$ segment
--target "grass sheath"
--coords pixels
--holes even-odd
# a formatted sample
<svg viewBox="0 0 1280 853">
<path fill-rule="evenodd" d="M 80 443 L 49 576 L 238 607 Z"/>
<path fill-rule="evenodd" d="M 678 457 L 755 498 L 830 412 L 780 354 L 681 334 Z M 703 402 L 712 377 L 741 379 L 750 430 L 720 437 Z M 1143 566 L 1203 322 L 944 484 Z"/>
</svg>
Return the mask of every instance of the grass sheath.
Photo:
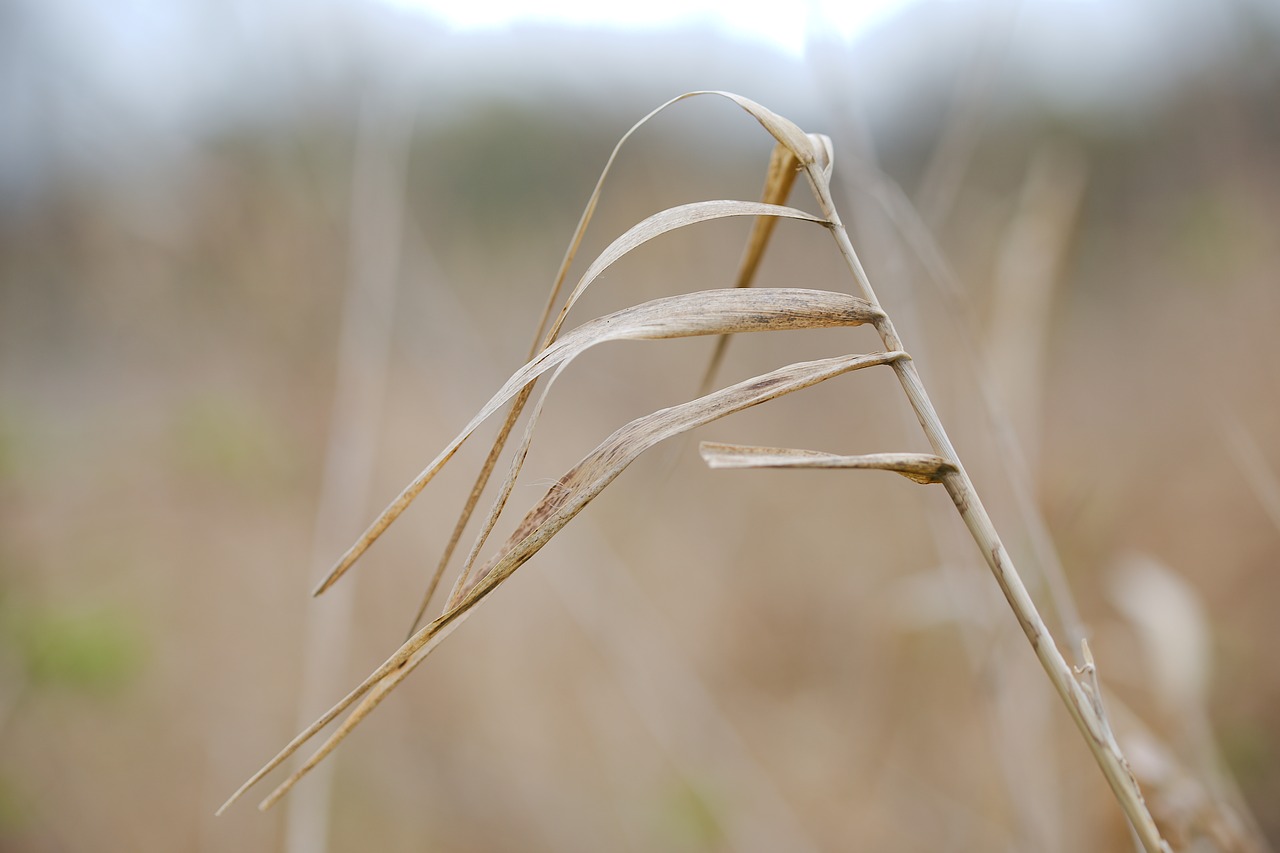
<svg viewBox="0 0 1280 853">
<path fill-rule="evenodd" d="M 832 146 L 828 137 L 806 133 L 792 122 L 746 98 L 724 92 L 692 92 L 672 100 L 638 122 L 619 142 L 590 198 L 555 279 L 530 358 L 422 472 L 393 501 L 337 563 L 315 592 L 322 593 L 343 576 L 428 484 L 481 423 L 508 405 L 506 419 L 472 490 L 422 604 L 424 611 L 536 382 L 541 376 L 551 375 L 531 415 L 504 484 L 442 614 L 417 631 L 353 691 L 297 737 L 231 796 L 220 812 L 354 704 L 354 708 L 318 750 L 261 804 L 268 808 L 323 759 L 494 590 L 553 537 L 638 456 L 661 441 L 723 417 L 863 367 L 889 366 L 894 372 L 934 452 L 843 456 L 807 451 L 703 444 L 703 456 L 712 467 L 826 467 L 888 469 L 919 482 L 943 485 L 987 563 L 1034 652 L 1075 723 L 1147 853 L 1168 851 L 1107 722 L 1091 656 L 1083 649 L 1087 666 L 1074 673 L 1049 633 L 942 424 L 907 350 L 876 296 L 831 198 Z M 624 425 L 558 480 L 479 570 L 472 570 L 519 473 L 551 385 L 568 363 L 596 344 L 612 340 L 721 335 L 705 385 L 710 385 L 727 336 L 740 332 L 861 325 L 874 325 L 884 351 L 790 365 L 656 412 Z M 599 199 L 605 179 L 623 144 L 645 123 L 674 103 L 698 96 L 724 97 L 749 113 L 776 141 L 761 202 L 725 200 L 697 202 L 659 212 L 625 232 L 591 263 L 556 312 L 567 274 Z M 560 338 L 566 316 L 588 286 L 604 271 L 637 247 L 678 228 L 735 215 L 757 218 L 740 264 L 737 287 L 654 300 L 585 323 Z M 855 284 L 855 296 L 793 288 L 751 289 L 750 284 L 778 217 L 819 224 L 830 232 Z M 782 206 L 797 175 L 803 174 L 818 204 L 820 216 Z"/>
</svg>

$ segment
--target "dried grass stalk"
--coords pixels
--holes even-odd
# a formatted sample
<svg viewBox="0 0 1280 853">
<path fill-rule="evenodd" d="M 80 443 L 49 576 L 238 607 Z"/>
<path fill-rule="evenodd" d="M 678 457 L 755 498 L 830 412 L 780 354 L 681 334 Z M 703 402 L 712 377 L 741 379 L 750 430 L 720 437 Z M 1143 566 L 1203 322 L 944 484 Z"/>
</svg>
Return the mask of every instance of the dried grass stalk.
<svg viewBox="0 0 1280 853">
<path fill-rule="evenodd" d="M 833 293 L 788 288 L 784 289 L 737 289 L 700 292 L 662 299 L 619 311 L 589 322 L 542 352 L 513 375 L 447 447 L 392 502 L 336 564 L 314 592 L 318 595 L 337 581 L 412 502 L 480 424 L 540 376 L 569 362 L 587 348 L 607 341 L 656 339 L 781 329 L 796 329 L 856 325 L 881 320 L 884 314 L 859 298 Z"/>
<path fill-rule="evenodd" d="M 742 330 L 803 327 L 802 321 L 755 317 L 731 297 L 760 296 L 759 310 L 795 297 L 784 291 L 719 291 L 717 296 L 698 295 L 708 305 L 734 306 L 720 321 L 696 319 L 678 296 L 658 310 L 652 303 L 588 323 L 556 345 L 559 328 L 580 294 L 600 272 L 636 246 L 667 231 L 709 219 L 735 215 L 782 216 L 821 222 L 830 230 L 862 297 L 844 304 L 842 320 L 813 324 L 846 325 L 873 321 L 886 352 L 791 366 L 635 421 L 614 434 L 570 472 L 528 514 L 515 533 L 475 580 L 460 581 L 457 598 L 442 616 L 419 631 L 352 693 L 292 742 L 229 800 L 227 805 L 353 703 L 364 699 L 313 757 L 262 803 L 266 808 L 335 747 L 486 595 L 533 555 L 640 453 L 658 441 L 731 413 L 856 368 L 874 364 L 891 365 L 934 451 L 933 457 L 902 454 L 874 457 L 844 457 L 845 467 L 879 467 L 945 486 L 981 551 L 1042 666 L 1069 711 L 1147 852 L 1168 851 L 1106 720 L 1091 658 L 1078 681 L 1049 633 L 980 500 L 889 317 L 883 312 L 831 197 L 832 147 L 827 137 L 806 134 L 792 122 L 743 97 L 723 92 L 696 92 L 671 100 L 627 132 L 619 146 L 644 122 L 672 103 L 702 94 L 728 98 L 754 117 L 790 156 L 775 154 L 775 163 L 791 163 L 806 176 L 824 218 L 769 204 L 741 202 L 703 202 L 663 211 L 627 232 L 588 268 L 547 333 L 541 352 L 513 377 L 451 444 L 413 481 L 343 557 L 317 592 L 335 582 L 419 493 L 481 421 L 514 397 L 516 401 L 460 519 L 459 530 L 472 510 L 500 448 L 528 396 L 531 383 L 550 369 L 558 370 L 591 344 L 622 337 L 669 337 L 684 334 L 727 334 Z M 545 325 L 600 194 L 602 175 L 569 247 L 541 325 Z M 748 246 L 743 269 L 749 268 L 769 237 L 767 229 Z M 831 293 L 814 298 L 829 301 L 815 313 L 829 319 Z M 531 433 L 527 433 L 508 482 L 514 478 Z M 782 191 L 782 180 L 770 178 L 765 193 Z M 798 454 L 792 461 L 815 464 L 813 454 Z"/>
<path fill-rule="evenodd" d="M 1073 673 L 1050 634 L 998 534 L 942 424 L 913 363 L 906 358 L 894 364 L 895 373 L 935 453 L 957 469 L 943 481 L 1008 602 L 1042 666 L 1071 715 L 1147 853 L 1158 853 L 1168 850 L 1106 720 L 1099 701 L 1091 698 Z M 863 298 L 879 308 L 879 302 L 832 200 L 830 180 L 830 144 L 807 153 L 795 151 L 840 250 Z M 905 350 L 890 318 L 886 317 L 876 327 L 887 349 Z"/>
<path fill-rule="evenodd" d="M 796 364 L 745 381 L 684 404 L 665 409 L 635 420 L 618 430 L 556 483 L 528 514 L 504 546 L 462 596 L 447 612 L 417 632 L 354 690 L 300 734 L 230 797 L 219 810 L 219 814 L 355 702 L 361 702 L 314 755 L 260 804 L 267 809 L 322 760 L 469 614 L 473 608 L 552 538 L 639 455 L 661 441 L 723 417 L 860 368 L 893 363 L 907 356 L 900 352 L 848 356 Z M 725 291 L 739 296 L 768 293 L 762 291 Z"/>
<path fill-rule="evenodd" d="M 586 274 L 549 330 L 547 326 L 587 228 L 593 217 L 606 180 L 621 150 L 635 133 L 655 117 L 677 103 L 701 95 L 719 96 L 733 101 L 753 115 L 778 141 L 773 154 L 762 200 L 766 204 L 781 204 L 789 194 L 799 167 L 793 151 L 802 134 L 798 127 L 751 102 L 731 93 L 698 91 L 680 95 L 659 106 L 631 127 L 615 145 L 587 202 L 555 277 L 529 353 L 529 359 L 553 343 L 569 309 L 589 282 Z M 436 590 L 517 420 L 528 400 L 531 390 L 527 388 L 515 398 L 479 472 L 422 599 L 410 632 L 419 624 Z M 773 216 L 760 213 L 745 255 L 738 280 L 738 287 L 749 286 L 772 231 Z M 728 336 L 722 336 L 699 391 L 700 396 L 710 390 L 715 372 L 727 344 Z"/>
</svg>

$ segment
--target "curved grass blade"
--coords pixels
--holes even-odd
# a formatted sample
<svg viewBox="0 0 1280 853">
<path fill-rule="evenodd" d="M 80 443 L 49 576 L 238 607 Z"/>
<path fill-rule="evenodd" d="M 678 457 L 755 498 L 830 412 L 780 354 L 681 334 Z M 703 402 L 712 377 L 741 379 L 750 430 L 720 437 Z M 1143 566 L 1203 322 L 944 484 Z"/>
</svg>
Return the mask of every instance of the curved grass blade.
<svg viewBox="0 0 1280 853">
<path fill-rule="evenodd" d="M 558 270 L 541 316 L 528 359 L 554 342 L 565 315 L 560 315 L 552 329 L 543 334 L 574 259 L 602 194 L 604 183 L 622 148 L 632 135 L 657 115 L 678 102 L 703 95 L 718 96 L 732 101 L 755 118 L 795 160 L 800 168 L 817 161 L 823 175 L 830 176 L 833 163 L 831 140 L 823 135 L 805 134 L 793 123 L 749 99 L 724 91 L 694 91 L 680 95 L 657 107 L 631 127 L 620 139 L 609 156 L 584 209 Z M 430 601 L 483 492 L 507 440 L 529 397 L 530 389 L 524 389 L 514 400 L 479 472 L 426 590 L 410 631 L 416 628 Z M 712 382 L 708 379 L 701 392 L 709 390 Z M 714 373 L 712 368 L 706 375 L 711 378 Z"/>
<path fill-rule="evenodd" d="M 884 315 L 857 297 L 820 291 L 785 288 L 778 289 L 706 291 L 655 300 L 593 320 L 574 330 L 517 371 L 453 440 L 385 509 L 338 562 L 314 593 L 319 594 L 336 582 L 420 493 L 482 421 L 544 373 L 573 359 L 587 348 L 614 339 L 655 339 L 736 332 L 845 326 L 877 321 Z"/>
<path fill-rule="evenodd" d="M 556 483 L 525 517 L 503 547 L 454 606 L 419 631 L 342 700 L 287 745 L 272 761 L 257 772 L 218 810 L 222 811 L 349 707 L 363 698 L 359 705 L 306 763 L 261 803 L 264 809 L 274 803 L 346 738 L 357 724 L 471 613 L 472 609 L 547 543 L 638 456 L 661 441 L 726 416 L 857 369 L 896 362 L 909 357 L 904 352 L 883 352 L 866 355 L 854 355 L 794 364 L 632 421 L 611 435 Z"/>
<path fill-rule="evenodd" d="M 736 216 L 748 216 L 795 219 L 826 225 L 826 220 L 800 210 L 773 204 L 735 200 L 711 200 L 689 203 L 666 209 L 637 223 L 616 239 L 593 261 L 569 295 L 549 334 L 551 338 L 558 334 L 569 311 L 589 286 L 607 269 L 631 251 L 665 233 L 697 223 Z"/>
<path fill-rule="evenodd" d="M 662 104 L 636 122 L 619 140 L 610 154 L 584 209 L 553 283 L 535 338 L 541 337 L 588 226 L 598 205 L 606 179 L 623 147 L 637 131 L 655 117 L 678 102 L 701 96 L 718 96 L 732 101 L 755 118 L 796 160 L 798 166 L 802 167 L 816 159 L 825 160 L 826 170 L 830 172 L 831 156 L 830 140 L 823 136 L 806 134 L 795 124 L 751 100 L 729 92 L 710 90 L 698 90 L 679 95 Z M 550 332 L 540 348 L 545 348 L 555 339 L 555 332 Z"/>
<path fill-rule="evenodd" d="M 781 143 L 776 143 L 772 151 L 761 196 L 762 203 L 784 204 L 789 196 L 800 168 L 799 162 L 791 151 Z M 775 217 L 757 217 L 739 263 L 735 287 L 743 288 L 751 286 L 777 222 Z M 714 386 L 714 380 L 725 355 L 730 336 L 721 336 L 717 342 L 698 389 L 699 396 L 706 393 Z"/>
<path fill-rule="evenodd" d="M 647 218 L 630 229 L 610 244 L 589 267 L 571 293 L 543 343 L 543 349 L 549 347 L 557 337 L 569 310 L 589 285 L 614 263 L 639 246 L 669 231 L 701 222 L 734 216 L 752 216 L 772 222 L 781 217 L 825 224 L 825 220 L 802 211 L 773 204 L 727 200 L 690 203 L 667 209 Z M 420 622 L 469 521 L 515 424 L 527 401 L 532 389 L 524 389 L 517 395 L 480 471 L 415 614 L 410 630 L 410 635 Z M 565 271 L 563 267 L 553 290 L 553 296 L 559 292 Z M 539 325 L 538 336 L 546 322 L 545 314 Z M 536 346 L 529 356 L 531 361 L 537 351 Z M 575 241 L 581 238 L 581 233 L 575 235 Z M 594 194 L 589 209 L 594 205 Z"/>
<path fill-rule="evenodd" d="M 521 471 L 551 388 L 566 366 L 562 365 L 548 380 L 547 385 L 531 413 L 522 439 L 511 460 L 506 477 L 479 532 L 456 579 L 446 604 L 446 611 L 456 605 L 469 582 L 475 565 L 492 531 L 505 508 Z"/>
<path fill-rule="evenodd" d="M 863 367 L 893 363 L 908 357 L 903 351 L 841 357 L 797 364 L 742 382 L 686 403 L 661 410 L 636 420 L 616 431 L 595 450 L 550 488 L 544 497 L 526 516 L 497 555 L 490 561 L 475 588 L 496 577 L 495 583 L 500 582 L 531 556 L 638 456 L 661 441 L 734 413 Z"/>
</svg>

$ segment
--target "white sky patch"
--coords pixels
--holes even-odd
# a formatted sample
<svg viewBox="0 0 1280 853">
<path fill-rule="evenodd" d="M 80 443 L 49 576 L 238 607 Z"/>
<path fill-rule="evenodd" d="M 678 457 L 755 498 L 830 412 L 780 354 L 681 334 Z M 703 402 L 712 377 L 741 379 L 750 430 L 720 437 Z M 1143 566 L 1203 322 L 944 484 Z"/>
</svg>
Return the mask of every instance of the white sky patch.
<svg viewBox="0 0 1280 853">
<path fill-rule="evenodd" d="M 683 25 L 707 25 L 735 39 L 768 43 L 793 56 L 803 56 L 808 31 L 820 29 L 827 37 L 837 35 L 844 41 L 913 0 L 810 0 L 792 11 L 782 11 L 779 3 L 760 0 L 647 0 L 634 3 L 619 3 L 597 0 L 540 0 L 534 5 L 525 0 L 386 0 L 396 5 L 423 10 L 457 29 L 489 28 L 524 22 L 631 29 L 654 29 Z"/>
</svg>

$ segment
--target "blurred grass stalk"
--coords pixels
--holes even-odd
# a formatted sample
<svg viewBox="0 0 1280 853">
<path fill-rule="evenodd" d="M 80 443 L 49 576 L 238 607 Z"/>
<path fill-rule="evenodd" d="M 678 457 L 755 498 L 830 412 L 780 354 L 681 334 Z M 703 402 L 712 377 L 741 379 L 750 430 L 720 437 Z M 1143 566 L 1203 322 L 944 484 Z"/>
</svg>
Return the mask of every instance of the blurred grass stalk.
<svg viewBox="0 0 1280 853">
<path fill-rule="evenodd" d="M 312 543 L 311 574 L 318 578 L 327 571 L 330 555 L 343 546 L 351 520 L 364 516 L 369 499 L 386 388 L 404 223 L 409 150 L 414 116 L 406 100 L 386 93 L 367 95 L 359 113 L 350 191 L 348 278 L 341 316 L 332 411 Z M 306 608 L 302 682 L 298 702 L 298 727 L 305 726 L 327 703 L 329 696 L 341 689 L 350 636 L 354 585 Z M 328 848 L 334 764 L 322 768 L 313 782 L 289 801 L 285 817 L 285 850 L 289 853 L 324 853 Z"/>
<path fill-rule="evenodd" d="M 1048 337 L 1052 291 L 1083 195 L 1087 166 L 1077 151 L 1049 142 L 1033 153 L 1015 214 L 998 253 L 992 312 L 981 354 L 973 308 L 923 219 L 898 186 L 866 163 L 844 177 L 857 179 L 851 197 L 873 199 L 923 263 L 933 286 L 927 296 L 951 307 L 945 314 L 957 328 L 962 365 L 970 370 L 984 407 L 986 426 L 1005 463 L 1001 466 L 1012 492 L 1034 558 L 1031 565 L 1042 574 L 1051 606 L 1073 646 L 1087 636 L 1047 523 L 1035 497 L 1034 463 L 1022 447 L 1039 436 L 1045 375 L 1043 346 Z M 1108 701 L 1117 739 L 1138 756 L 1133 768 L 1157 817 L 1182 847 L 1201 842 L 1225 851 L 1260 851 L 1270 849 L 1236 784 L 1218 760 L 1207 713 L 1207 688 L 1189 701 L 1166 703 L 1167 710 L 1192 731 L 1192 737 L 1163 738 L 1114 695 Z M 1027 698 L 1034 695 L 1030 685 L 1010 686 L 998 677 L 993 683 L 1003 748 L 997 752 L 1007 779 L 1022 779 L 1010 792 L 1023 818 L 1048 817 L 1048 807 L 1064 805 L 1054 798 L 1049 803 L 1026 787 L 1031 778 L 1014 765 L 1034 752 L 1036 766 L 1054 759 L 1043 738 L 1036 739 Z M 1259 449 L 1238 419 L 1226 418 L 1222 427 L 1232 454 L 1268 515 L 1280 530 L 1280 487 Z M 1193 662 L 1172 649 L 1143 644 L 1154 667 L 1194 668 Z M 940 555 L 956 552 L 943 546 L 949 530 L 930 516 Z M 968 648 L 974 624 L 971 618 L 955 620 Z M 877 226 L 879 217 L 864 200 L 860 220 Z M 1032 849 L 1041 849 L 1052 824 L 1040 825 Z M 872 244 L 882 250 L 892 235 L 882 232 Z M 911 299 L 905 299 L 899 315 L 911 316 Z M 943 561 L 944 581 L 951 581 L 951 563 Z M 904 263 L 895 267 L 909 282 Z M 1179 754 L 1189 743 L 1195 755 Z M 1000 664 L 996 669 L 1008 675 L 1012 668 Z M 1008 665 L 1010 648 L 999 653 Z M 1201 654 L 1208 655 L 1207 634 Z"/>
<path fill-rule="evenodd" d="M 503 443 L 538 376 L 553 370 L 552 381 L 568 361 L 594 343 L 626 336 L 643 339 L 811 326 L 793 324 L 802 305 L 810 325 L 874 325 L 886 350 L 882 353 L 791 366 L 635 421 L 618 431 L 575 467 L 532 509 L 505 546 L 471 579 L 470 569 L 520 470 L 545 393 L 535 407 L 508 477 L 442 616 L 413 636 L 353 692 L 303 732 L 232 797 L 232 801 L 360 697 L 364 699 L 316 754 L 262 803 L 268 807 L 317 764 L 490 593 L 549 540 L 636 457 L 657 442 L 714 419 L 861 366 L 891 365 L 936 455 L 909 454 L 845 457 L 782 449 L 746 449 L 771 466 L 889 468 L 919 481 L 943 484 L 998 583 L 1043 668 L 1076 723 L 1145 851 L 1168 851 L 1104 712 L 1096 666 L 1082 637 L 1079 644 L 1083 665 L 1072 671 L 1040 615 L 946 433 L 910 356 L 905 353 L 893 321 L 883 310 L 842 223 L 831 194 L 832 146 L 828 137 L 805 133 L 791 122 L 742 97 L 721 92 L 699 92 L 675 98 L 637 124 L 637 128 L 663 108 L 693 95 L 710 94 L 727 98 L 751 114 L 779 143 L 770 170 L 770 182 L 782 180 L 779 157 L 804 173 L 857 288 L 862 306 L 839 306 L 834 294 L 781 289 L 734 298 L 735 291 L 712 291 L 650 302 L 589 323 L 555 343 L 562 322 L 579 295 L 603 270 L 637 246 L 665 232 L 710 219 L 744 215 L 813 219 L 798 210 L 741 202 L 698 202 L 655 214 L 619 238 L 588 268 L 552 325 L 541 354 L 515 374 L 456 440 L 403 491 L 336 565 L 316 592 L 335 582 L 414 499 L 481 420 L 515 399 L 495 449 Z M 599 195 L 603 174 L 568 251 L 549 304 L 553 305 Z M 1010 323 L 1043 322 L 1052 269 L 1044 273 L 1040 298 Z M 1079 186 L 1070 180 L 1053 182 L 1069 188 L 1053 219 L 1068 221 L 1079 199 Z M 1067 590 L 1057 604 L 1069 633 L 1081 632 Z M 1015 232 L 1009 242 L 1012 257 L 1020 244 L 1035 244 L 1035 231 Z M 1049 547 L 1043 566 L 1053 588 L 1056 556 Z M 1026 340 L 1015 341 L 1013 358 L 1026 357 Z M 719 448 L 717 467 L 739 450 Z M 1020 461 L 1021 486 L 1028 489 L 1032 477 Z M 463 525 L 475 504 L 475 491 L 463 511 Z M 487 462 L 476 488 L 480 489 L 493 468 Z M 1048 239 L 1059 239 L 1064 228 L 1054 225 Z M 1037 509 L 1023 508 L 1043 526 Z M 985 392 L 989 412 L 999 409 Z"/>
<path fill-rule="evenodd" d="M 580 523 L 566 564 L 591 568 L 568 577 L 557 571 L 544 575 L 568 617 L 611 664 L 609 672 L 661 752 L 686 784 L 693 787 L 719 767 L 729 801 L 722 806 L 706 804 L 731 849 L 745 851 L 811 851 L 820 849 L 769 770 L 756 758 L 731 715 L 726 713 L 685 648 L 671 639 L 676 633 L 668 624 L 662 608 L 638 581 L 626 557 L 615 549 L 590 517 Z M 414 267 L 429 270 L 425 277 L 433 283 L 433 311 L 442 327 L 471 342 L 484 338 L 455 298 L 429 248 L 419 239 L 410 246 Z M 448 371 L 432 374 L 442 392 L 452 385 L 450 396 L 460 405 L 467 399 L 455 374 Z M 427 353 L 420 348 L 411 352 L 427 362 Z"/>
</svg>

